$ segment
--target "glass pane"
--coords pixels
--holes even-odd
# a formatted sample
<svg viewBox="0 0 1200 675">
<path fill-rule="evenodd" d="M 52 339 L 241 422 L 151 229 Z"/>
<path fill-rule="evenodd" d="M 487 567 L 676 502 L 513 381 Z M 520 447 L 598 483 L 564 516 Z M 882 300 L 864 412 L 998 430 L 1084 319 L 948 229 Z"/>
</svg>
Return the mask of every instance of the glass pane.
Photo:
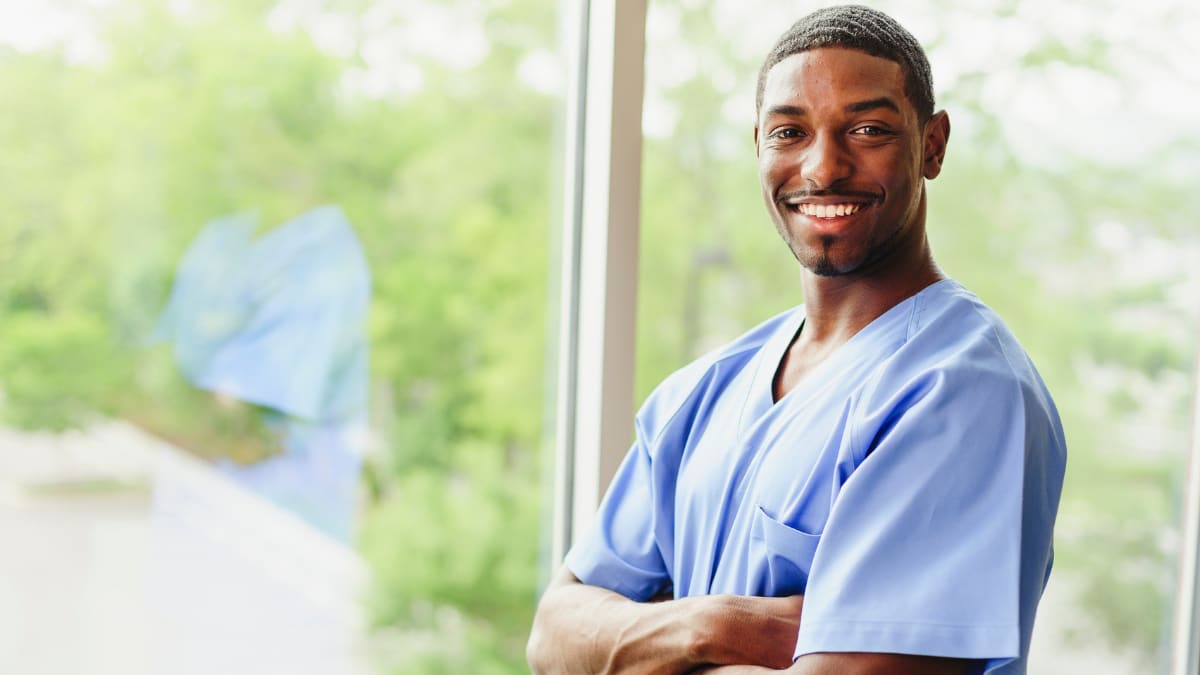
<svg viewBox="0 0 1200 675">
<path fill-rule="evenodd" d="M 1200 86 L 1184 56 L 1198 19 L 1187 2 L 1056 2 L 878 3 L 928 45 L 940 107 L 950 110 L 953 128 L 945 170 L 930 186 L 930 241 L 941 267 L 997 310 L 1028 349 L 1056 398 L 1068 437 L 1068 470 L 1056 533 L 1056 564 L 1038 617 L 1030 665 L 1031 673 L 1154 673 L 1165 664 L 1177 548 L 1180 481 L 1187 445 L 1192 339 L 1200 294 L 1200 232 L 1192 223 L 1198 199 L 1194 186 L 1200 137 L 1186 113 L 1200 102 Z M 761 203 L 752 135 L 756 70 L 782 30 L 819 3 L 652 0 L 649 13 L 637 383 L 639 401 L 673 369 L 802 300 L 796 264 L 776 233 Z"/>
<path fill-rule="evenodd" d="M 65 0 L 53 3 L 0 3 L 0 143 L 0 487 L 0 671 L 30 673 L 340 673 L 525 672 L 523 647 L 536 596 L 542 533 L 542 437 L 546 374 L 552 195 L 561 79 L 555 3 L 406 0 Z"/>
</svg>

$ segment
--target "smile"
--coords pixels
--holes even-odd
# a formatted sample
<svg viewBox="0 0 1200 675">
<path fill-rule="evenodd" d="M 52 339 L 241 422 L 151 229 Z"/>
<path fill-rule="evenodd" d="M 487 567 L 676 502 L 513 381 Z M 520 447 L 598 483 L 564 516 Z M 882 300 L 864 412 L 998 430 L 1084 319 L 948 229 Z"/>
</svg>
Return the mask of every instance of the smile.
<svg viewBox="0 0 1200 675">
<path fill-rule="evenodd" d="M 855 213 L 861 209 L 863 205 L 855 203 L 832 204 L 794 203 L 788 205 L 792 210 L 806 216 L 821 218 L 832 218 L 851 215 Z"/>
</svg>

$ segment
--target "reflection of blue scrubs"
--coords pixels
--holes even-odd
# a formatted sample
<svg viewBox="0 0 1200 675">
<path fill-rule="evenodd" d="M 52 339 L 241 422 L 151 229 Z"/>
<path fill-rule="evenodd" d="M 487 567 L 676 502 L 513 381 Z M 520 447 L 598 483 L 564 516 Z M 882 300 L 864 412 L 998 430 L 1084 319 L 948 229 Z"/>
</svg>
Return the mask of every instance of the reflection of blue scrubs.
<svg viewBox="0 0 1200 675">
<path fill-rule="evenodd" d="M 1052 560 L 1051 534 L 1065 466 L 1065 443 L 1055 407 L 1028 357 L 999 319 L 973 295 L 952 280 L 932 285 L 874 320 L 773 405 L 772 382 L 777 366 L 804 318 L 803 307 L 784 313 L 670 376 L 649 398 L 637 417 L 637 441 L 617 473 L 593 527 L 567 556 L 567 566 L 582 580 L 643 601 L 668 588 L 678 597 L 720 593 L 767 596 L 806 594 L 796 654 L 829 651 L 891 652 L 984 659 L 999 673 L 1024 673 L 1034 615 Z"/>
<path fill-rule="evenodd" d="M 285 508 L 339 541 L 350 542 L 366 424 L 368 348 L 365 323 L 370 300 L 370 274 L 355 230 L 337 206 L 323 206 L 307 212 L 255 238 L 257 219 L 249 215 L 227 216 L 207 224 L 183 257 L 169 303 L 158 325 L 157 338 L 173 341 L 176 359 L 189 380 L 199 388 L 273 409 L 266 421 L 280 436 L 285 452 L 246 467 L 226 462 L 219 467 L 237 483 Z"/>
</svg>

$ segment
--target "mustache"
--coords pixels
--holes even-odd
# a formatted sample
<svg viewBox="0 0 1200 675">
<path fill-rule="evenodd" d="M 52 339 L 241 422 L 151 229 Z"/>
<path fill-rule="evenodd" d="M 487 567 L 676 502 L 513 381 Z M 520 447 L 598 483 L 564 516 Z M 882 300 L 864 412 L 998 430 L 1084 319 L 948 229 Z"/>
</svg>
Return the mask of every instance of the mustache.
<svg viewBox="0 0 1200 675">
<path fill-rule="evenodd" d="M 778 194 L 775 198 L 775 202 L 780 204 L 791 201 L 802 201 L 813 198 L 846 198 L 857 201 L 864 200 L 871 202 L 877 202 L 881 197 L 874 193 L 862 191 L 842 190 L 815 190 L 801 189 Z"/>
</svg>

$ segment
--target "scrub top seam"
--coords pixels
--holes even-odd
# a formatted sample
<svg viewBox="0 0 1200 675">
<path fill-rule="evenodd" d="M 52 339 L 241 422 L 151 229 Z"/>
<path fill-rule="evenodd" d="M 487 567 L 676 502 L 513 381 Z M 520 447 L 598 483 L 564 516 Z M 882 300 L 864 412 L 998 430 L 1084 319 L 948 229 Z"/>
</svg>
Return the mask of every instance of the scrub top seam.
<svg viewBox="0 0 1200 675">
<path fill-rule="evenodd" d="M 987 326 L 990 341 L 1001 356 L 1009 370 L 1009 374 L 1018 382 L 1022 381 L 1020 374 L 1005 346 L 996 321 L 999 317 L 989 317 L 981 310 L 978 303 L 979 299 L 976 295 L 970 304 L 973 315 Z M 1025 393 L 1022 387 L 1021 398 L 1025 399 Z"/>
<path fill-rule="evenodd" d="M 706 383 L 714 368 L 726 360 L 742 355 L 746 352 L 759 350 L 769 339 L 761 344 L 751 344 L 739 350 L 720 356 L 707 365 L 702 373 L 696 380 L 696 384 Z M 663 423 L 649 443 L 653 446 L 657 446 L 665 434 L 690 401 L 692 397 L 685 397 L 675 407 L 671 414 Z"/>
<path fill-rule="evenodd" d="M 1017 394 L 1022 404 L 1019 410 L 1023 428 L 1028 436 L 1028 415 L 1027 390 L 1020 383 L 1022 379 L 1004 346 L 1004 342 L 996 325 L 981 311 L 977 305 L 973 304 L 972 309 L 976 317 L 989 325 L 989 336 L 995 348 L 1002 358 L 1017 389 Z M 1018 552 L 1024 550 L 1025 536 L 1024 519 L 1022 516 L 1022 525 L 1018 528 L 1016 534 L 1016 544 Z M 1023 600 L 1018 593 L 1013 600 L 1016 605 L 1016 613 L 1019 617 L 1023 609 Z M 1025 505 L 1025 481 L 1021 481 L 1017 488 L 1021 495 L 1020 504 Z M 1025 452 L 1020 457 L 1023 475 L 1026 469 L 1028 457 L 1028 446 Z M 1050 557 L 1045 574 L 1048 579 L 1052 558 L 1053 542 L 1051 542 L 1050 551 Z M 1019 567 L 1016 571 L 1019 586 L 1021 572 Z M 1022 642 L 1026 639 L 1022 636 Z"/>
<path fill-rule="evenodd" d="M 930 626 L 964 628 L 985 628 L 989 627 L 1010 628 L 1014 625 L 1010 622 L 987 622 L 965 623 L 938 622 L 926 621 L 894 621 L 846 619 L 830 619 L 810 622 L 809 626 L 873 625 L 884 625 L 888 626 L 895 625 Z"/>
<path fill-rule="evenodd" d="M 919 291 L 918 293 L 913 296 L 914 301 L 912 313 L 908 323 L 904 342 L 906 343 L 911 340 L 913 334 L 919 330 L 921 314 L 924 308 L 924 299 Z"/>
<path fill-rule="evenodd" d="M 882 364 L 877 364 L 858 392 L 859 396 L 852 396 L 851 410 L 849 411 L 848 432 L 851 444 L 851 451 L 857 466 L 866 460 L 866 448 L 861 441 L 861 437 L 858 426 L 859 417 L 858 408 L 865 396 L 864 392 L 876 385 L 882 369 Z M 911 296 L 913 306 L 906 329 L 903 341 L 892 350 L 892 356 L 906 345 L 919 327 L 919 319 L 925 303 L 924 292 L 931 286 Z"/>
</svg>

